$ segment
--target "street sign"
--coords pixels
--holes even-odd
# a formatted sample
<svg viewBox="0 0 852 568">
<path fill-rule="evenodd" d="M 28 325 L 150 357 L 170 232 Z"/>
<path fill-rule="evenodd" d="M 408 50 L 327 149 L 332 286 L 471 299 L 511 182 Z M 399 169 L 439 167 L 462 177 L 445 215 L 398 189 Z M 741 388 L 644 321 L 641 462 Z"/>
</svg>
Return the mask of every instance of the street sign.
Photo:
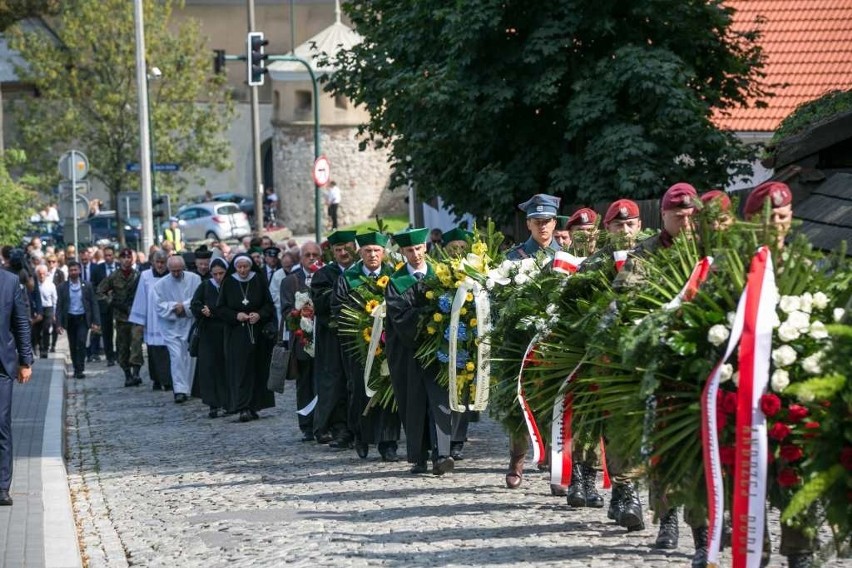
<svg viewBox="0 0 852 568">
<path fill-rule="evenodd" d="M 324 186 L 330 179 L 330 163 L 327 157 L 323 155 L 318 157 L 315 161 L 312 173 L 313 180 L 317 186 Z"/>
<path fill-rule="evenodd" d="M 181 168 L 180 164 L 174 163 L 154 163 L 152 166 L 152 170 L 156 172 L 178 172 Z M 126 171 L 132 173 L 138 173 L 141 169 L 139 163 L 135 162 L 126 164 Z"/>
<path fill-rule="evenodd" d="M 84 220 L 88 217 L 89 207 L 89 201 L 85 196 L 78 194 L 74 195 L 69 192 L 61 197 L 59 201 L 59 211 L 61 219 L 71 219 Z M 76 207 L 74 207 L 74 197 L 76 197 Z"/>
<path fill-rule="evenodd" d="M 89 163 L 87 157 L 81 152 L 72 150 L 64 153 L 60 158 L 58 164 L 60 175 L 65 179 L 71 181 L 78 181 L 85 178 L 89 170 Z"/>
<path fill-rule="evenodd" d="M 72 189 L 72 185 L 70 181 L 60 181 L 58 188 L 58 192 L 61 196 L 67 194 L 69 197 L 73 193 Z M 80 181 L 78 180 L 75 187 L 77 194 L 85 193 L 89 193 L 90 186 L 89 181 Z"/>
</svg>

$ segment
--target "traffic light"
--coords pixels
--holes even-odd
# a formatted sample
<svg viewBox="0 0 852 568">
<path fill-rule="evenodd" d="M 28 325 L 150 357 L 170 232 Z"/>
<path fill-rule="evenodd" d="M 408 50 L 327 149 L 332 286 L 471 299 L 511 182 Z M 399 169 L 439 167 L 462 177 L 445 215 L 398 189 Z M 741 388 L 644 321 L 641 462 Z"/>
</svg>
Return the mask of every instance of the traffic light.
<svg viewBox="0 0 852 568">
<path fill-rule="evenodd" d="M 155 218 L 161 218 L 165 216 L 165 212 L 163 206 L 166 200 L 165 196 L 157 194 L 154 194 L 152 198 L 152 216 Z"/>
<path fill-rule="evenodd" d="M 262 86 L 264 83 L 265 75 L 268 71 L 265 66 L 265 60 L 269 57 L 264 52 L 264 48 L 269 42 L 265 40 L 263 32 L 249 32 L 247 36 L 247 50 L 248 56 L 247 60 L 248 86 Z"/>
<path fill-rule="evenodd" d="M 226 58 L 225 60 L 226 51 L 221 49 L 215 49 L 214 52 L 214 66 L 213 66 L 215 74 L 220 74 L 225 72 Z"/>
</svg>

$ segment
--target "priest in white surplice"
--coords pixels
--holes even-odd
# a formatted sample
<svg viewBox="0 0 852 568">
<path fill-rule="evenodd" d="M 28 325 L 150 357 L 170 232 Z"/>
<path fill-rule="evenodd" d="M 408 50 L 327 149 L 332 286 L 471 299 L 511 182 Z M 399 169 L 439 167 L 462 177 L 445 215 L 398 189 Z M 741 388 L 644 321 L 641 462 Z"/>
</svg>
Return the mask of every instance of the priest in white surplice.
<svg viewBox="0 0 852 568">
<path fill-rule="evenodd" d="M 169 352 L 171 373 L 173 382 L 175 403 L 184 403 L 191 391 L 192 381 L 192 359 L 188 350 L 188 335 L 194 318 L 189 306 L 196 289 L 202 281 L 197 274 L 186 271 L 185 262 L 181 256 L 171 256 L 167 263 L 169 275 L 159 280 L 154 286 L 154 295 L 159 328 Z"/>
<path fill-rule="evenodd" d="M 156 312 L 156 304 L 153 297 L 154 284 L 168 274 L 167 267 L 167 261 L 168 255 L 162 251 L 157 251 L 151 254 L 151 268 L 142 272 L 140 275 L 130 315 L 129 321 L 142 327 L 144 334 L 143 338 L 146 345 L 149 374 L 153 383 L 153 390 L 171 390 L 172 386 L 168 351 L 160 329 L 160 324 Z"/>
</svg>

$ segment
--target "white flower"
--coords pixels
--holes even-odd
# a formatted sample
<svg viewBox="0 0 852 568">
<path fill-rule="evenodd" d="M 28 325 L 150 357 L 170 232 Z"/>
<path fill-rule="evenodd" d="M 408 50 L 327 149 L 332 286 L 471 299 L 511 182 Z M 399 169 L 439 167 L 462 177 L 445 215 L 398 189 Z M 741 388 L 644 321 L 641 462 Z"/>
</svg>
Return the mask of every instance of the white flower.
<svg viewBox="0 0 852 568">
<path fill-rule="evenodd" d="M 734 322 L 736 317 L 736 312 L 732 311 L 726 314 L 726 319 L 729 327 L 733 327 Z"/>
<path fill-rule="evenodd" d="M 816 375 L 821 373 L 821 365 L 822 353 L 816 353 L 805 358 L 801 362 L 801 366 L 804 371 L 810 374 Z"/>
<path fill-rule="evenodd" d="M 733 366 L 730 364 L 723 364 L 720 369 L 720 383 L 723 383 L 731 379 L 733 375 Z"/>
<path fill-rule="evenodd" d="M 799 310 L 801 305 L 800 297 L 795 296 L 782 296 L 779 303 L 779 307 L 783 312 L 788 313 Z"/>
<path fill-rule="evenodd" d="M 828 305 L 829 299 L 827 295 L 822 292 L 818 292 L 813 295 L 813 307 L 819 310 L 825 309 Z"/>
<path fill-rule="evenodd" d="M 834 322 L 838 323 L 843 319 L 845 314 L 845 310 L 842 308 L 835 308 L 833 311 L 833 318 Z"/>
<path fill-rule="evenodd" d="M 781 341 L 788 343 L 797 339 L 801 336 L 797 328 L 789 324 L 789 322 L 786 322 L 778 328 L 778 336 Z"/>
<path fill-rule="evenodd" d="M 814 339 L 824 339 L 828 337 L 828 332 L 824 324 L 820 321 L 816 321 L 811 324 L 809 335 Z"/>
<path fill-rule="evenodd" d="M 296 292 L 294 300 L 294 307 L 296 310 L 300 310 L 306 305 L 312 305 L 310 294 L 306 292 Z"/>
<path fill-rule="evenodd" d="M 519 271 L 526 274 L 529 274 L 538 270 L 538 267 L 535 258 L 529 257 L 521 260 L 519 264 Z"/>
<path fill-rule="evenodd" d="M 773 311 L 771 315 L 772 321 L 772 327 L 773 329 L 777 329 L 781 326 L 781 321 L 777 312 Z"/>
<path fill-rule="evenodd" d="M 796 361 L 797 357 L 796 351 L 790 345 L 782 345 L 782 346 L 772 351 L 772 360 L 776 367 L 786 367 L 792 364 Z"/>
<path fill-rule="evenodd" d="M 495 280 L 491 279 L 492 278 L 487 278 L 485 283 L 486 287 L 488 290 L 492 290 L 496 284 Z"/>
<path fill-rule="evenodd" d="M 800 310 L 809 314 L 812 312 L 813 296 L 809 292 L 805 292 L 800 298 Z"/>
<path fill-rule="evenodd" d="M 735 371 L 732 377 L 733 384 L 738 387 L 739 385 L 739 378 L 740 376 L 739 371 Z"/>
<path fill-rule="evenodd" d="M 798 398 L 800 402 L 805 403 L 809 403 L 814 400 L 815 396 L 811 391 L 803 388 L 798 391 Z"/>
<path fill-rule="evenodd" d="M 558 308 L 557 308 L 556 304 L 549 304 L 546 309 L 547 314 L 552 316 L 557 313 Z"/>
<path fill-rule="evenodd" d="M 313 332 L 313 320 L 309 318 L 303 317 L 300 320 L 300 327 L 305 333 L 310 334 Z"/>
<path fill-rule="evenodd" d="M 786 370 L 782 369 L 776 369 L 773 373 L 770 380 L 772 390 L 780 394 L 789 384 L 789 374 Z"/>
<path fill-rule="evenodd" d="M 713 326 L 709 329 L 707 338 L 710 343 L 717 347 L 723 344 L 728 339 L 730 332 L 726 326 L 719 324 Z"/>
<path fill-rule="evenodd" d="M 380 375 L 383 376 L 389 376 L 390 374 L 389 368 L 389 364 L 387 359 L 383 359 L 380 369 Z"/>
<path fill-rule="evenodd" d="M 794 326 L 800 333 L 806 333 L 810 327 L 810 318 L 808 314 L 802 311 L 794 311 L 788 315 L 786 322 L 781 325 L 788 324 Z"/>
<path fill-rule="evenodd" d="M 523 285 L 527 283 L 530 279 L 528 275 L 522 272 L 520 272 L 514 277 L 514 281 L 516 285 Z"/>
</svg>

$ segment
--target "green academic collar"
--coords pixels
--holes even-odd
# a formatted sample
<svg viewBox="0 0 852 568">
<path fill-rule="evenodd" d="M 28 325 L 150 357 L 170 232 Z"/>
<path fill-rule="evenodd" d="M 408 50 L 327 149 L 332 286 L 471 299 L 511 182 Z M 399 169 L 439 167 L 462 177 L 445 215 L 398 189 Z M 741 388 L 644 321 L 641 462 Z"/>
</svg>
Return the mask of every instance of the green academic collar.
<svg viewBox="0 0 852 568">
<path fill-rule="evenodd" d="M 395 288 L 400 294 L 404 293 L 418 281 L 408 271 L 407 262 L 389 278 L 393 284 Z M 434 272 L 432 268 L 431 264 L 427 263 L 426 278 L 434 276 Z"/>
<path fill-rule="evenodd" d="M 354 289 L 368 281 L 367 277 L 362 270 L 363 264 L 363 260 L 359 260 L 347 269 L 343 274 L 346 279 L 350 289 Z M 383 262 L 379 272 L 380 276 L 390 276 L 393 272 L 392 267 Z"/>
</svg>

